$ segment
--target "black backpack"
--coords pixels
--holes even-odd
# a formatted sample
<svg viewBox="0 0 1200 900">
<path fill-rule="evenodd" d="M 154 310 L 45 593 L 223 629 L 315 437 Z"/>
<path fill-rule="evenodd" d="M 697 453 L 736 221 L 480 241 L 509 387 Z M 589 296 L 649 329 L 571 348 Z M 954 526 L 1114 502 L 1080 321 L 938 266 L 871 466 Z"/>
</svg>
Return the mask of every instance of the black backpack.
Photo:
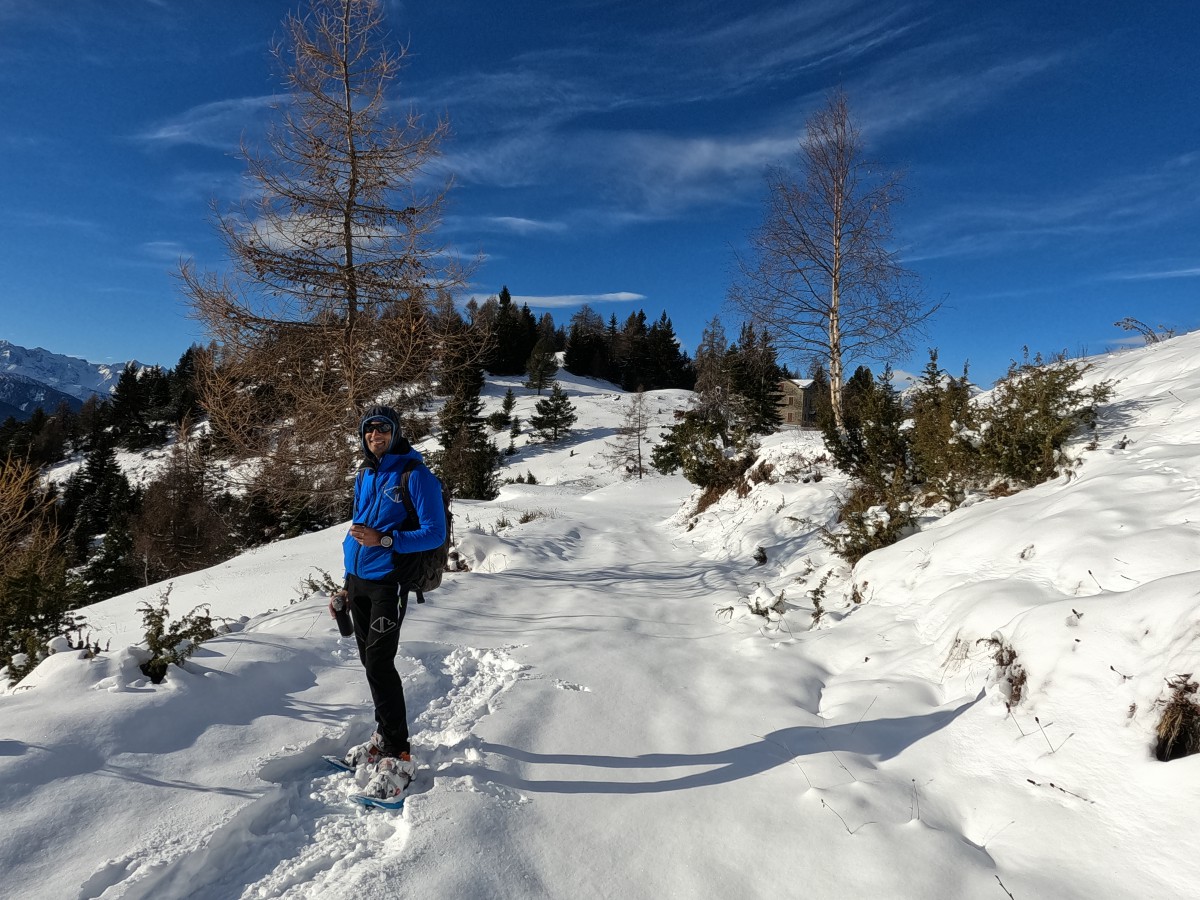
<svg viewBox="0 0 1200 900">
<path fill-rule="evenodd" d="M 435 475 L 441 489 L 444 507 L 446 538 L 442 545 L 432 549 L 416 553 L 413 580 L 403 586 L 415 591 L 418 603 L 425 603 L 424 593 L 439 588 L 443 573 L 447 570 L 452 533 L 451 499 L 440 478 Z M 409 481 L 412 471 L 421 464 L 416 460 L 410 460 L 402 471 L 401 480 L 401 497 L 407 512 L 408 519 L 416 528 L 419 522 L 409 488 Z"/>
</svg>

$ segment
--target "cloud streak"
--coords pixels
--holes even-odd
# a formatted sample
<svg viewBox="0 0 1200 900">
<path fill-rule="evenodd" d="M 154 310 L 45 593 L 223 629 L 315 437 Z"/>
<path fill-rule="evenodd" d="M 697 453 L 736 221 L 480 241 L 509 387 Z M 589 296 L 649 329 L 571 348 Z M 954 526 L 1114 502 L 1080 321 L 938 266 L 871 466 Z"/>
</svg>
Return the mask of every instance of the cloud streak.
<svg viewBox="0 0 1200 900">
<path fill-rule="evenodd" d="M 647 296 L 637 293 L 620 291 L 618 292 L 591 294 L 570 294 L 539 296 L 534 295 L 512 296 L 513 302 L 517 304 L 526 304 L 532 308 L 545 309 L 553 309 L 575 307 L 587 304 L 592 305 L 632 303 L 646 300 Z M 473 295 L 470 299 L 482 301 L 488 297 Z"/>
<path fill-rule="evenodd" d="M 939 211 L 910 229 L 913 251 L 906 262 L 962 256 L 987 256 L 1021 247 L 1039 246 L 1054 240 L 1091 239 L 1128 231 L 1146 232 L 1194 214 L 1200 203 L 1194 195 L 1194 186 L 1200 178 L 1200 154 L 1189 154 L 1164 161 L 1145 170 L 1085 185 L 1073 192 L 1060 192 L 1055 196 L 988 197 L 966 198 Z M 1188 267 L 1128 276 L 1125 280 L 1192 277 L 1200 271 Z"/>
<path fill-rule="evenodd" d="M 268 95 L 216 101 L 194 107 L 177 116 L 162 121 L 135 135 L 135 139 L 152 146 L 194 145 L 224 150 L 237 146 L 243 133 L 261 128 L 266 113 L 279 101 L 278 97 Z"/>
</svg>

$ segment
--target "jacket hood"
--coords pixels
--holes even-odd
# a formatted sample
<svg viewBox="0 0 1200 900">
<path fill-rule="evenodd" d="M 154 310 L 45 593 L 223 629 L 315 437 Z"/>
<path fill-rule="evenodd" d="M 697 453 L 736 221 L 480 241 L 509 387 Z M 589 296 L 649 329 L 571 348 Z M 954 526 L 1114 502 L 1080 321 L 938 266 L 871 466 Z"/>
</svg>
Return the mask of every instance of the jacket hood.
<svg viewBox="0 0 1200 900">
<path fill-rule="evenodd" d="M 380 419 L 390 422 L 392 429 L 391 442 L 383 454 L 405 454 L 411 451 L 411 444 L 401 432 L 399 417 L 393 408 L 381 405 L 376 405 L 368 409 L 360 421 L 359 430 L 360 444 L 367 462 L 373 467 L 377 465 L 379 461 L 369 449 L 365 440 L 365 426 L 368 421 Z"/>
</svg>

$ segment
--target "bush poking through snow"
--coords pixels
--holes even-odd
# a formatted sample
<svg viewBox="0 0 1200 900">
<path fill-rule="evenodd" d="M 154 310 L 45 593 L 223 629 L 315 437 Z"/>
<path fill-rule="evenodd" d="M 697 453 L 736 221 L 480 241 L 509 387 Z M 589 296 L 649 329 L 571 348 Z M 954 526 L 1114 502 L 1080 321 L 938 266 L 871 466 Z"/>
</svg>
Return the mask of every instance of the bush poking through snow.
<svg viewBox="0 0 1200 900">
<path fill-rule="evenodd" d="M 178 621 L 170 621 L 168 603 L 172 585 L 168 585 L 159 598 L 157 606 L 144 602 L 140 605 L 145 631 L 145 643 L 151 654 L 151 658 L 140 666 L 141 670 L 153 683 L 158 684 L 164 681 L 169 664 L 181 665 L 204 641 L 214 637 L 216 633 L 206 605 L 198 606 Z"/>
<path fill-rule="evenodd" d="M 315 595 L 331 596 L 342 589 L 342 585 L 335 582 L 329 572 L 319 567 L 314 567 L 314 572 L 319 574 L 309 574 L 300 581 L 300 595 L 293 603 L 302 602 Z"/>
<path fill-rule="evenodd" d="M 825 573 L 817 587 L 809 590 L 808 593 L 813 606 L 812 619 L 813 626 L 816 627 L 825 613 L 823 602 L 825 598 L 827 584 L 832 574 L 832 570 Z"/>
<path fill-rule="evenodd" d="M 1190 673 L 1178 676 L 1167 684 L 1173 694 L 1165 701 L 1158 701 L 1163 711 L 1156 730 L 1157 737 L 1156 756 L 1160 761 L 1169 761 L 1200 752 L 1200 704 L 1196 700 L 1197 683 L 1192 681 Z"/>
<path fill-rule="evenodd" d="M 994 649 L 993 659 L 996 665 L 993 671 L 993 679 L 1005 701 L 1006 708 L 1011 711 L 1022 700 L 1027 680 L 1027 674 L 1022 665 L 1018 662 L 1016 650 L 1004 638 L 997 636 L 981 639 L 977 643 L 991 645 Z"/>
</svg>

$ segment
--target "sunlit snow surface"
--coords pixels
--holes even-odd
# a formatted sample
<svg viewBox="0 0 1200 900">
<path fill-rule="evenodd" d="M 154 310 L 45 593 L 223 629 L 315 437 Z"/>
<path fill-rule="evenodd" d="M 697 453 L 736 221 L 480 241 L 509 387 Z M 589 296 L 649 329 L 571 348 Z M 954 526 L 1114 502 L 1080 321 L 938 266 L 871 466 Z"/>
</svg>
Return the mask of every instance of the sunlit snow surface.
<svg viewBox="0 0 1200 900">
<path fill-rule="evenodd" d="M 972 503 L 846 571 L 819 539 L 845 481 L 824 463 L 816 436 L 792 432 L 768 438 L 762 453 L 775 472 L 741 500 L 730 494 L 699 517 L 682 478 L 619 482 L 597 455 L 619 421 L 627 395 L 589 379 L 563 378 L 581 416 L 574 436 L 557 448 L 519 442 L 505 475 L 534 473 L 537 485 L 509 485 L 495 503 L 456 502 L 456 538 L 472 572 L 450 575 L 426 605 L 409 609 L 397 664 L 404 677 L 420 771 L 402 815 L 361 810 L 347 801 L 354 779 L 327 771 L 319 757 L 361 740 L 372 730 L 367 688 L 352 650 L 302 581 L 322 568 L 340 578 L 341 527 L 260 549 L 173 582 L 172 613 L 204 603 L 233 624 L 158 687 L 147 683 L 127 647 L 140 639 L 139 602 L 157 597 L 160 585 L 88 609 L 96 635 L 112 649 L 93 661 L 57 653 L 0 703 L 0 892 L 13 898 L 642 898 L 1065 898 L 1196 897 L 1200 862 L 1189 841 L 1200 783 L 1200 758 L 1155 762 L 1151 737 L 1168 678 L 1200 670 L 1200 416 L 1200 336 L 1097 360 L 1089 379 L 1117 380 L 1094 450 L 1079 442 L 1074 475 L 1008 498 Z M 1024 697 L 1010 714 L 989 637 L 1010 642 L 1026 675 Z M 536 400 L 515 380 L 489 380 L 489 410 L 513 386 L 523 420 Z M 687 401 L 685 392 L 654 392 L 648 402 L 661 426 Z M 828 572 L 819 617 L 813 594 Z"/>
</svg>

